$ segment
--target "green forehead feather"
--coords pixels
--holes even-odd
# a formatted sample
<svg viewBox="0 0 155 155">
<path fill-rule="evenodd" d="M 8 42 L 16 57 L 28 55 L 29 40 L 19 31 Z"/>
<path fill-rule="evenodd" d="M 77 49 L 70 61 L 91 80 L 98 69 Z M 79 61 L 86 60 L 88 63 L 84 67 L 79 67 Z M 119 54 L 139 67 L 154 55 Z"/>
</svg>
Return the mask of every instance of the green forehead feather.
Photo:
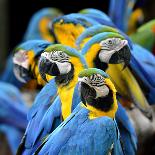
<svg viewBox="0 0 155 155">
<path fill-rule="evenodd" d="M 53 51 L 61 51 L 65 53 L 69 56 L 71 57 L 75 57 L 79 58 L 84 67 L 87 68 L 87 64 L 85 60 L 83 55 L 75 49 L 68 46 L 67 46 L 60 44 L 56 44 L 49 46 L 43 51 L 45 52 L 49 52 L 49 53 Z"/>
<path fill-rule="evenodd" d="M 84 55 L 88 52 L 92 45 L 97 44 L 95 43 L 99 43 L 104 40 L 111 38 L 120 38 L 122 40 L 126 39 L 121 35 L 117 33 L 111 32 L 102 32 L 104 33 L 100 33 L 91 38 L 85 45 L 82 50 L 81 53 Z"/>
<path fill-rule="evenodd" d="M 46 48 L 44 52 L 49 52 L 49 53 L 53 51 L 61 51 L 65 53 L 70 56 L 76 57 L 80 56 L 79 55 L 76 50 L 67 46 L 60 44 L 54 44 L 56 45 L 52 45 L 47 48 Z"/>
<path fill-rule="evenodd" d="M 85 77 L 89 77 L 94 74 L 99 74 L 103 76 L 105 78 L 109 78 L 108 74 L 107 74 L 103 71 L 99 69 L 95 68 L 88 68 L 90 69 L 85 69 L 79 73 L 79 77 L 82 77 L 80 78 L 87 76 Z"/>
</svg>

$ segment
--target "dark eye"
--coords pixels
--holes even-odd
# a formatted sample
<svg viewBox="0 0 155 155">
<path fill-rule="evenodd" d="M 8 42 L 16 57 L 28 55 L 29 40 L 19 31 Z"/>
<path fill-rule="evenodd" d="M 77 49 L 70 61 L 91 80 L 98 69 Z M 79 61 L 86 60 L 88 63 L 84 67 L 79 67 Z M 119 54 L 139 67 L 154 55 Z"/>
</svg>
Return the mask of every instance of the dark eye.
<svg viewBox="0 0 155 155">
<path fill-rule="evenodd" d="M 62 52 L 60 53 L 59 54 L 60 57 L 64 57 L 64 55 Z"/>
<path fill-rule="evenodd" d="M 112 44 L 112 40 L 109 40 L 108 43 L 109 44 L 111 45 Z"/>
</svg>

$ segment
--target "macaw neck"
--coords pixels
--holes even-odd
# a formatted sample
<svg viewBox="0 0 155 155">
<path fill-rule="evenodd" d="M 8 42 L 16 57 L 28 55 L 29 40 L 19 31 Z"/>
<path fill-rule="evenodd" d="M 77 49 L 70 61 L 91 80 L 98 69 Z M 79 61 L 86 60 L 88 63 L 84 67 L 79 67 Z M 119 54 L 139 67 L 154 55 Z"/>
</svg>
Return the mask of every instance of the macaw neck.
<svg viewBox="0 0 155 155">
<path fill-rule="evenodd" d="M 108 69 L 108 64 L 105 63 L 100 61 L 98 54 L 99 56 L 99 50 L 100 52 L 101 48 L 99 44 L 94 44 L 85 55 L 85 57 L 87 61 L 87 63 L 90 68 L 94 68 L 95 67 L 104 71 L 106 71 L 107 67 Z"/>
<path fill-rule="evenodd" d="M 48 28 L 48 24 L 50 23 L 51 19 L 47 17 L 44 17 L 43 20 L 42 18 L 38 24 L 39 26 L 39 30 L 41 37 L 45 40 L 46 40 L 50 42 L 54 42 L 55 38 L 54 40 L 53 33 L 52 35 Z"/>
<path fill-rule="evenodd" d="M 107 116 L 113 118 L 115 117 L 115 113 L 116 113 L 118 107 L 116 97 L 116 93 L 113 93 L 108 96 L 103 98 L 98 99 L 94 99 L 91 104 L 90 102 L 85 104 L 87 105 L 85 106 L 86 105 L 82 105 L 91 112 L 89 112 L 89 117 L 90 119 L 94 119 L 100 117 Z"/>
<path fill-rule="evenodd" d="M 38 59 L 36 58 L 31 65 L 31 71 L 34 79 L 36 79 L 38 85 L 43 86 L 47 83 L 42 79 L 42 78 L 39 72 L 38 63 Z"/>
<path fill-rule="evenodd" d="M 75 62 L 71 64 L 75 65 L 74 66 L 74 73 L 72 79 L 65 85 L 58 85 L 58 93 L 60 97 L 61 103 L 62 116 L 64 120 L 71 114 L 72 104 L 72 103 L 74 92 L 75 87 L 78 81 L 78 75 L 80 72 L 80 71 L 84 69 L 83 65 L 80 63 L 81 64 Z"/>
<path fill-rule="evenodd" d="M 96 57 L 93 62 L 94 62 L 94 67 L 100 69 L 104 71 L 106 71 L 108 67 L 108 64 L 100 61 L 98 54 L 99 56 L 99 52 Z"/>
<path fill-rule="evenodd" d="M 71 81 L 74 77 L 74 66 L 71 64 L 72 65 L 71 70 L 69 73 L 63 75 L 57 76 L 56 76 L 55 80 L 58 87 L 64 87 L 69 85 Z"/>
</svg>

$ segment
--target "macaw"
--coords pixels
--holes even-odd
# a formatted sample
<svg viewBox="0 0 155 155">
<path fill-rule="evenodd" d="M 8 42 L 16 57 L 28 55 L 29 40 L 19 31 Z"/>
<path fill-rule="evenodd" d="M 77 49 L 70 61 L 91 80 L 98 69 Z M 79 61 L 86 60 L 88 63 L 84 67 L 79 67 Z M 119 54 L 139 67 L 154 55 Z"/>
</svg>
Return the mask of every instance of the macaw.
<svg viewBox="0 0 155 155">
<path fill-rule="evenodd" d="M 117 27 L 121 30 L 125 32 L 128 30 L 128 21 L 131 14 L 134 6 L 137 0 L 110 0 L 109 9 L 109 13 L 108 13 L 110 17 Z"/>
<path fill-rule="evenodd" d="M 39 66 L 39 70 L 42 78 L 49 82 L 43 88 L 36 98 L 33 105 L 30 110 L 28 115 L 29 123 L 27 128 L 22 142 L 18 150 L 18 154 L 32 154 L 41 143 L 42 138 L 51 132 L 54 128 L 58 126 L 62 120 L 69 116 L 71 112 L 75 107 L 78 103 L 80 101 L 80 97 L 78 97 L 77 86 L 76 88 L 76 83 L 78 79 L 78 73 L 87 66 L 83 57 L 79 52 L 72 48 L 59 44 L 55 44 L 57 45 L 52 45 L 46 48 L 42 54 L 40 59 Z M 56 97 L 57 95 L 57 91 L 60 98 Z M 51 76 L 55 76 L 54 80 Z M 53 100 L 51 102 L 51 95 Z M 53 96 L 55 96 L 55 101 Z"/>
<path fill-rule="evenodd" d="M 155 19 L 152 20 L 146 23 L 140 27 L 138 28 L 136 32 L 130 35 L 131 38 L 133 42 L 138 44 L 147 49 L 151 52 L 155 53 Z"/>
<path fill-rule="evenodd" d="M 35 153 L 35 155 L 42 155 L 46 154 L 53 155 L 87 155 L 85 154 L 94 155 L 94 154 L 101 155 L 112 154 L 119 155 L 124 154 L 120 141 L 120 136 L 117 124 L 115 120 L 115 115 L 118 107 L 117 103 L 116 94 L 116 90 L 112 82 L 107 74 L 101 70 L 94 68 L 90 68 L 84 70 L 80 72 L 78 80 L 79 82 L 79 91 L 82 103 L 80 103 L 69 117 L 61 124 L 46 138 L 42 144 Z"/>
<path fill-rule="evenodd" d="M 0 133 L 4 134 L 11 150 L 14 155 L 15 155 L 18 147 L 20 143 L 22 137 L 26 128 L 28 122 L 27 121 L 27 116 L 28 108 L 25 104 L 21 97 L 21 95 L 18 89 L 12 85 L 7 83 L 1 82 L 0 83 Z"/>
<path fill-rule="evenodd" d="M 155 85 L 154 83 L 155 73 L 154 69 L 155 65 L 155 57 L 145 49 L 139 46 L 140 45 L 133 44 L 129 37 L 122 32 L 118 30 L 117 29 L 102 25 L 97 25 L 90 28 L 89 28 L 79 36 L 76 42 L 77 46 L 81 48 L 82 48 L 87 41 L 93 36 L 99 33 L 106 32 L 112 32 L 119 33 L 125 37 L 128 41 L 129 47 L 130 45 L 131 55 L 131 60 L 129 65 L 131 68 L 130 70 L 136 79 L 139 84 L 139 85 L 143 91 L 144 94 L 149 104 L 154 104 L 155 102 L 155 100 L 153 96 L 155 95 L 155 91 L 154 87 Z M 149 59 L 149 64 L 148 62 Z M 142 86 L 143 84 L 143 88 Z"/>
<path fill-rule="evenodd" d="M 85 16 L 81 14 L 75 13 L 77 14 L 73 13 L 72 14 L 66 15 L 56 18 L 52 21 L 52 29 L 58 43 L 59 43 L 70 46 L 74 48 L 76 47 L 75 42 L 75 41 L 77 38 L 86 28 L 96 24 L 98 24 L 99 23 L 95 20 L 91 18 Z"/>
<path fill-rule="evenodd" d="M 51 20 L 63 14 L 57 9 L 55 8 L 44 8 L 42 9 L 33 15 L 32 19 L 31 19 L 25 34 L 22 41 L 24 42 L 30 40 L 38 39 L 38 40 L 42 39 L 50 41 L 52 43 L 56 42 L 55 41 L 52 31 L 49 29 L 50 27 Z M 8 58 L 6 66 L 3 73 L 2 74 L 0 78 L 0 80 L 5 81 L 3 82 L 8 82 L 15 85 L 16 86 L 20 88 L 23 84 L 19 82 L 18 81 L 13 72 L 13 63 L 12 56 L 13 58 L 13 54 L 12 52 Z"/>
<path fill-rule="evenodd" d="M 32 40 L 25 42 L 19 45 L 14 49 L 13 64 L 13 70 L 15 75 L 18 80 L 19 81 L 23 83 L 23 85 L 27 83 L 30 83 L 31 83 L 31 85 L 31 87 L 33 87 L 36 89 L 37 85 L 44 86 L 45 84 L 45 82 L 41 77 L 39 73 L 38 66 L 38 60 L 41 54 L 44 50 L 44 49 L 50 45 L 51 45 L 51 43 L 47 41 L 41 40 Z M 32 83 L 31 82 L 34 82 Z"/>
</svg>

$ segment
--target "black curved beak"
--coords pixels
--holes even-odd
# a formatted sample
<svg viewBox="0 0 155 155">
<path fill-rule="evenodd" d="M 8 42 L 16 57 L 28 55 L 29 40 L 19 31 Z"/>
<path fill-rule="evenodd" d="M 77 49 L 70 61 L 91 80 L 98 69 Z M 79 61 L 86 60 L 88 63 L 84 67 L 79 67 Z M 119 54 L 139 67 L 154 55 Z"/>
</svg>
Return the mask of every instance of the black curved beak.
<svg viewBox="0 0 155 155">
<path fill-rule="evenodd" d="M 57 76 L 60 75 L 59 69 L 56 63 L 54 63 L 50 61 L 44 57 L 41 57 L 39 61 L 39 70 L 40 74 L 44 81 L 45 80 L 47 82 L 48 82 L 46 78 L 46 74 L 53 76 Z"/>
<path fill-rule="evenodd" d="M 89 100 L 91 98 L 95 98 L 96 96 L 96 91 L 84 82 L 80 82 L 79 85 L 79 91 L 82 103 L 86 106 L 86 104 Z"/>
<path fill-rule="evenodd" d="M 129 49 L 128 45 L 125 46 L 121 49 L 113 54 L 110 59 L 109 62 L 111 64 L 115 64 L 124 63 L 124 65 L 123 69 L 127 67 L 129 65 L 131 56 L 130 47 Z"/>
<path fill-rule="evenodd" d="M 27 83 L 28 81 L 32 79 L 32 74 L 31 76 L 30 71 L 23 67 L 16 64 L 14 64 L 13 70 L 16 77 L 19 81 L 23 83 Z"/>
</svg>

